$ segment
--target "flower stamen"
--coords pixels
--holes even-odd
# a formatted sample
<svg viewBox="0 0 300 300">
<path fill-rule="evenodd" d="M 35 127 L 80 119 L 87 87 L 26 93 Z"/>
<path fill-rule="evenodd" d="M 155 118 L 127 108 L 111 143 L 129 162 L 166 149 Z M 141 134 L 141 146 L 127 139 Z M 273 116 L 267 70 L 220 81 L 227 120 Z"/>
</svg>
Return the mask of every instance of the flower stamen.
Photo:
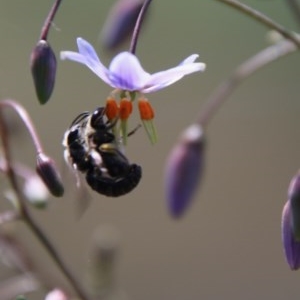
<svg viewBox="0 0 300 300">
<path fill-rule="evenodd" d="M 152 120 L 154 117 L 154 111 L 151 105 L 146 98 L 140 98 L 138 102 L 139 112 L 140 110 L 140 116 L 142 120 Z"/>
<path fill-rule="evenodd" d="M 112 121 L 116 119 L 119 115 L 119 108 L 117 103 L 115 99 L 111 97 L 108 97 L 106 101 L 106 108 L 105 113 L 109 121 Z"/>
<path fill-rule="evenodd" d="M 155 116 L 154 111 L 151 105 L 146 98 L 143 97 L 138 100 L 138 106 L 140 114 L 140 117 L 151 143 L 154 144 L 157 142 L 157 135 L 155 127 L 153 122 L 154 116 Z"/>
<path fill-rule="evenodd" d="M 126 98 L 122 98 L 120 102 L 119 109 L 119 115 L 121 122 L 121 133 L 124 145 L 128 144 L 127 143 L 127 129 L 128 119 L 132 112 L 132 102 Z"/>
<path fill-rule="evenodd" d="M 126 98 L 122 98 L 120 102 L 120 105 L 119 110 L 120 108 L 119 116 L 121 120 L 127 120 L 131 114 L 132 112 L 132 102 Z"/>
</svg>

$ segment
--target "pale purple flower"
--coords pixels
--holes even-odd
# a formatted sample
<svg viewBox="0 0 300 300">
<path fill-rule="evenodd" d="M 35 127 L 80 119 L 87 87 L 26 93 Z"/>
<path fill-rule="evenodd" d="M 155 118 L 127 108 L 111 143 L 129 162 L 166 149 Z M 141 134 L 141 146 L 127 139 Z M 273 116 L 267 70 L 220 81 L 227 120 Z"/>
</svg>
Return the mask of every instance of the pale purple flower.
<svg viewBox="0 0 300 300">
<path fill-rule="evenodd" d="M 100 60 L 94 48 L 88 42 L 81 38 L 77 38 L 78 52 L 66 51 L 62 51 L 60 54 L 61 59 L 67 59 L 86 65 L 91 70 L 107 84 L 114 88 L 127 91 L 135 91 L 143 93 L 147 93 L 157 91 L 166 87 L 176 82 L 186 75 L 199 71 L 204 71 L 206 66 L 205 63 L 195 62 L 199 55 L 195 54 L 188 57 L 177 66 L 164 71 L 162 71 L 152 74 L 150 74 L 143 69 L 137 57 L 133 54 L 129 52 L 122 52 L 115 56 L 111 62 L 109 68 L 105 67 Z"/>
</svg>

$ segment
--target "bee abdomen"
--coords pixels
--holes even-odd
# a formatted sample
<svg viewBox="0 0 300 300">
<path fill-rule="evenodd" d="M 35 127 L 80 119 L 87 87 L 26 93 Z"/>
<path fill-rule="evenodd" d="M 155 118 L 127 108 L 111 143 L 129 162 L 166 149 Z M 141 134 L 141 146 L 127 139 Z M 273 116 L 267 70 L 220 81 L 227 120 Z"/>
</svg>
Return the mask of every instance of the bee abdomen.
<svg viewBox="0 0 300 300">
<path fill-rule="evenodd" d="M 138 184 L 142 176 L 142 169 L 139 165 L 135 164 L 131 164 L 129 168 L 128 173 L 123 177 L 105 177 L 99 168 L 94 168 L 89 170 L 86 175 L 86 180 L 90 187 L 95 191 L 101 194 L 111 197 L 116 197 L 124 195 L 132 191 Z"/>
</svg>

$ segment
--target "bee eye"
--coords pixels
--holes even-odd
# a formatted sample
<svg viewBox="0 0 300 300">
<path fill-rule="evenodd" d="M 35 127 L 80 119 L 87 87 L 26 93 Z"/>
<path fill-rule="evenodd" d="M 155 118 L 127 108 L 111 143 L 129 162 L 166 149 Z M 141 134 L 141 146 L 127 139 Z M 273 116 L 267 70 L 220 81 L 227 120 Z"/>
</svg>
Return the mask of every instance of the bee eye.
<svg viewBox="0 0 300 300">
<path fill-rule="evenodd" d="M 93 113 L 90 118 L 90 123 L 92 128 L 102 130 L 106 130 L 106 126 L 105 125 L 106 121 L 104 121 L 105 109 L 104 107 L 99 107 L 101 108 L 96 109 Z"/>
</svg>

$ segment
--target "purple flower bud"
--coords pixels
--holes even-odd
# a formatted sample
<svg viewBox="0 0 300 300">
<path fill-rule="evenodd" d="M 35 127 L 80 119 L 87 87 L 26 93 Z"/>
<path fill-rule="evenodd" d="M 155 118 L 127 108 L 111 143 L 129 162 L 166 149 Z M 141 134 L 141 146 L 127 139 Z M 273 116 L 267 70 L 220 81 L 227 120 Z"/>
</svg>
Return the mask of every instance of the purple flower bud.
<svg viewBox="0 0 300 300">
<path fill-rule="evenodd" d="M 203 170 L 204 143 L 202 126 L 195 124 L 185 130 L 178 143 L 172 150 L 167 161 L 165 175 L 165 191 L 169 210 L 173 217 L 181 217 L 190 204 L 202 174 Z"/>
<path fill-rule="evenodd" d="M 291 222 L 293 234 L 296 241 L 300 242 L 300 173 L 297 173 L 293 178 L 290 183 L 288 191 L 288 198 L 290 203 L 291 215 Z"/>
<path fill-rule="evenodd" d="M 117 47 L 129 37 L 132 33 L 138 16 L 144 1 L 142 0 L 119 0 L 113 7 L 104 25 L 102 32 L 102 41 L 105 47 L 111 50 Z"/>
<path fill-rule="evenodd" d="M 292 270 L 296 270 L 299 269 L 300 265 L 300 242 L 297 242 L 294 238 L 292 230 L 291 221 L 291 210 L 290 203 L 291 202 L 287 201 L 283 209 L 282 216 L 282 221 L 281 225 L 282 233 L 282 240 L 286 258 L 287 262 Z"/>
<path fill-rule="evenodd" d="M 57 168 L 54 161 L 49 157 L 43 153 L 39 153 L 37 156 L 37 163 L 36 168 L 37 172 L 53 196 L 60 197 L 64 194 L 64 188 L 62 182 L 61 177 Z"/>
<path fill-rule="evenodd" d="M 45 40 L 40 40 L 37 44 L 33 50 L 31 54 L 30 63 L 32 73 L 35 87 L 37 96 L 40 104 L 45 104 L 49 99 L 52 93 L 54 87 L 56 71 L 56 58 L 54 53 L 48 42 Z"/>
</svg>

